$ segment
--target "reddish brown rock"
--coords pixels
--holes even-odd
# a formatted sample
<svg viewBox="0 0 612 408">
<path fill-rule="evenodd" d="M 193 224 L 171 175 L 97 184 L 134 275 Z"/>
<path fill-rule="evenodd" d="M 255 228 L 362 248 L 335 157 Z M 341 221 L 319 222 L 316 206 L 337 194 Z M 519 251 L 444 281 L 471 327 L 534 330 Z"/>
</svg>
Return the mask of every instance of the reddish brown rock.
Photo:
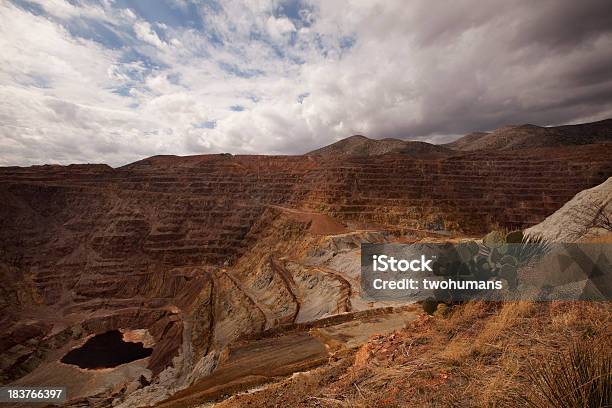
<svg viewBox="0 0 612 408">
<path fill-rule="evenodd" d="M 578 192 L 603 182 L 612 174 L 612 143 L 503 152 L 462 152 L 418 158 L 413 155 L 394 153 L 374 157 L 256 156 L 207 155 L 187 157 L 157 156 L 117 169 L 99 165 L 16 167 L 0 169 L 0 263 L 2 300 L 0 382 L 5 383 L 24 378 L 46 364 L 56 363 L 68 349 L 80 345 L 87 336 L 113 330 L 147 329 L 155 341 L 147 366 L 154 376 L 173 365 L 177 355 L 182 357 L 182 366 L 176 368 L 175 378 L 186 378 L 194 367 L 204 367 L 198 376 L 215 367 L 214 358 L 202 360 L 238 337 L 252 335 L 273 327 L 350 310 L 351 285 L 341 273 L 303 263 L 303 258 L 321 235 L 341 234 L 357 229 L 378 228 L 392 231 L 441 230 L 478 234 L 493 227 L 522 228 L 542 221 Z"/>
</svg>

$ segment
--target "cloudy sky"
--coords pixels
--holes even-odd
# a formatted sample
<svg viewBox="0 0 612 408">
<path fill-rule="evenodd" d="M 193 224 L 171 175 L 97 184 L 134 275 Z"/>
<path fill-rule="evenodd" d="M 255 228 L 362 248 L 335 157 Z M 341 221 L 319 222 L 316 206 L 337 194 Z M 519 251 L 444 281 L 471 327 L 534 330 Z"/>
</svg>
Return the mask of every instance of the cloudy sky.
<svg viewBox="0 0 612 408">
<path fill-rule="evenodd" d="M 130 0 L 71 1 L 57 0 L 4 0 L 0 2 L 0 165 L 24 165 L 46 163 L 103 162 L 118 166 L 155 154 L 244 153 L 299 154 L 359 132 L 373 138 L 393 137 L 443 142 L 470 131 L 489 130 L 502 125 L 529 123 L 548 125 L 612 118 L 612 0 L 481 1 L 327 0 L 166 0 L 162 1 Z"/>
</svg>

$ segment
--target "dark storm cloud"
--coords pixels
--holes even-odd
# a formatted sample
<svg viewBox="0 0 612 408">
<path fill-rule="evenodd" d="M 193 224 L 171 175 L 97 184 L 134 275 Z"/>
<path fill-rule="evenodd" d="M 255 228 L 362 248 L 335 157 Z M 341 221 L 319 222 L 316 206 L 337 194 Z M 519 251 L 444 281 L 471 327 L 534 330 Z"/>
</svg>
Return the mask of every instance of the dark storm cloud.
<svg viewBox="0 0 612 408">
<path fill-rule="evenodd" d="M 612 116 L 612 2 L 590 0 L 585 2 L 555 1 L 527 2 L 482 2 L 464 1 L 454 2 L 450 8 L 445 5 L 419 7 L 403 16 L 405 26 L 397 28 L 410 43 L 414 59 L 407 58 L 404 62 L 420 67 L 417 84 L 409 87 L 419 102 L 420 116 L 414 119 L 408 118 L 401 123 L 391 121 L 377 128 L 380 137 L 407 137 L 427 140 L 430 135 L 461 134 L 476 130 L 489 130 L 505 124 L 518 124 L 530 122 L 546 125 Z M 390 38 L 388 29 L 385 38 Z"/>
<path fill-rule="evenodd" d="M 561 50 L 565 47 L 571 47 L 581 44 L 603 34 L 608 33 L 612 30 L 612 2 L 599 0 L 588 0 L 584 1 L 562 1 L 526 2 L 521 10 L 523 17 L 517 29 L 516 44 L 540 43 L 550 47 L 554 50 Z"/>
</svg>

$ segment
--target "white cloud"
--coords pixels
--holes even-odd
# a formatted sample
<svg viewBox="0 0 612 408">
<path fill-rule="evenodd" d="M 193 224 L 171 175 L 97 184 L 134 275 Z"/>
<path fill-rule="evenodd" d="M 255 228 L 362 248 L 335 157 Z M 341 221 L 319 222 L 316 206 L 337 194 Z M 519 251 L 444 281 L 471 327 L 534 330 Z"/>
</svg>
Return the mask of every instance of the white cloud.
<svg viewBox="0 0 612 408">
<path fill-rule="evenodd" d="M 83 17 L 99 19 L 105 19 L 105 14 L 103 8 L 93 4 L 89 4 L 88 7 L 79 7 L 64 0 L 31 0 L 31 3 L 35 4 L 43 8 L 48 15 L 64 19 L 71 18 L 83 18 Z"/>
<path fill-rule="evenodd" d="M 134 24 L 134 30 L 137 37 L 143 41 L 152 45 L 161 49 L 165 44 L 159 37 L 157 33 L 154 31 L 149 23 L 145 21 L 139 21 Z"/>
<path fill-rule="evenodd" d="M 277 40 L 281 38 L 285 34 L 297 31 L 294 25 L 288 18 L 277 18 L 271 15 L 266 22 L 266 28 L 271 37 Z"/>
</svg>

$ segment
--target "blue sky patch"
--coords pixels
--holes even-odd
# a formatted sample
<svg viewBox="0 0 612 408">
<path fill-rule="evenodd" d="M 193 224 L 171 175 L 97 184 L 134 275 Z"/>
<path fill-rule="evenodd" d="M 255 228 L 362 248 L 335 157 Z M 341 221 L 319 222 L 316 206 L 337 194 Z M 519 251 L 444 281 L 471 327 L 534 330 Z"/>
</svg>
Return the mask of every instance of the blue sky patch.
<svg viewBox="0 0 612 408">
<path fill-rule="evenodd" d="M 217 121 L 215 120 L 209 120 L 211 121 L 206 121 L 195 125 L 196 128 L 205 129 L 215 129 L 217 125 Z"/>
</svg>

